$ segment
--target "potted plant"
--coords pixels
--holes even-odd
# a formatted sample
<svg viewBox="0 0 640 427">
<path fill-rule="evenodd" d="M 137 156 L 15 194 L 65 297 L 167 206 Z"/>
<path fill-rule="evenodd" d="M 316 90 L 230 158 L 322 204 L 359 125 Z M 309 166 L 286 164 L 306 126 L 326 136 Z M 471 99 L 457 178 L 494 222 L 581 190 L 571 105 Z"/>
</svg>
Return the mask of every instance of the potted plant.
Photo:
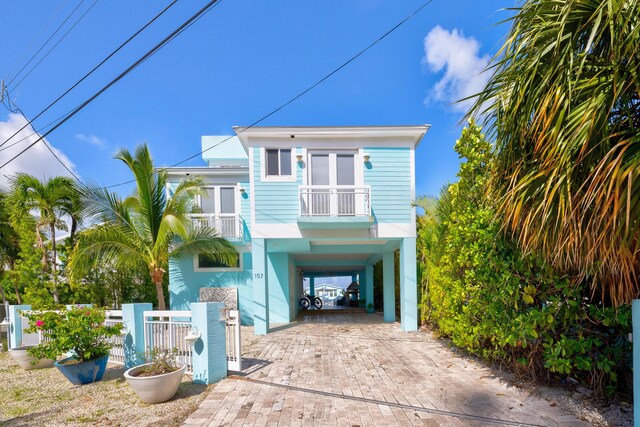
<svg viewBox="0 0 640 427">
<path fill-rule="evenodd" d="M 372 303 L 369 303 L 366 307 L 366 312 L 370 314 L 375 312 L 374 307 Z"/>
<path fill-rule="evenodd" d="M 132 368 L 123 373 L 127 382 L 133 390 L 143 402 L 151 404 L 160 403 L 170 400 L 176 393 L 185 371 L 187 365 L 176 363 L 177 349 L 169 350 L 165 349 L 153 348 L 146 357 L 149 362 Z"/>
<path fill-rule="evenodd" d="M 26 370 L 36 369 L 47 368 L 53 367 L 54 363 L 54 359 L 45 358 L 41 359 L 35 357 L 28 353 L 29 349 L 33 348 L 35 346 L 21 346 L 9 350 L 9 354 L 20 367 Z"/>
<path fill-rule="evenodd" d="M 123 325 L 105 326 L 105 309 L 78 306 L 70 309 L 58 312 L 32 312 L 27 314 L 31 326 L 24 331 L 31 333 L 40 331 L 43 335 L 43 340 L 38 346 L 28 349 L 27 353 L 34 357 L 41 359 L 46 358 L 53 359 L 66 354 L 66 358 L 56 361 L 54 365 L 72 384 L 79 385 L 101 380 L 105 372 L 110 350 L 112 346 L 111 338 L 120 334 Z"/>
</svg>

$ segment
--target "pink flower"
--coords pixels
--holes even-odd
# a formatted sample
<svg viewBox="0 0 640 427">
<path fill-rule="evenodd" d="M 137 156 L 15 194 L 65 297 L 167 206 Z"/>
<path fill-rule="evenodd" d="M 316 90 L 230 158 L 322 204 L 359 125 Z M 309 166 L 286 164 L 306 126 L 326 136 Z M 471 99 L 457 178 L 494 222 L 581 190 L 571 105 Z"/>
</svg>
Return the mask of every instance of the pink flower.
<svg viewBox="0 0 640 427">
<path fill-rule="evenodd" d="M 86 311 L 85 314 L 85 315 L 89 316 L 87 315 L 90 315 L 90 311 Z"/>
<path fill-rule="evenodd" d="M 44 321 L 40 320 L 37 320 L 36 323 L 36 327 L 40 328 L 40 327 L 44 326 Z"/>
</svg>

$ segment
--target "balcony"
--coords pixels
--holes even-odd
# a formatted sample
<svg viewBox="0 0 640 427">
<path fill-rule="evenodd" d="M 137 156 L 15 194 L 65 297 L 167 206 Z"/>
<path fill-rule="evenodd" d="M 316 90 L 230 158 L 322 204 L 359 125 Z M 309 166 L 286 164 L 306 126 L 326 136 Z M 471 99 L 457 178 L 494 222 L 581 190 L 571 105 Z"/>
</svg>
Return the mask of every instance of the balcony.
<svg viewBox="0 0 640 427">
<path fill-rule="evenodd" d="M 370 187 L 344 186 L 299 186 L 300 209 L 298 221 L 299 225 L 304 228 L 324 228 L 328 227 L 339 228 L 363 228 L 372 226 Z"/>
<path fill-rule="evenodd" d="M 224 214 L 202 213 L 198 214 L 189 214 L 188 216 L 192 221 L 193 227 L 209 227 L 214 228 L 224 237 L 228 239 L 243 239 L 243 221 L 239 214 Z"/>
</svg>

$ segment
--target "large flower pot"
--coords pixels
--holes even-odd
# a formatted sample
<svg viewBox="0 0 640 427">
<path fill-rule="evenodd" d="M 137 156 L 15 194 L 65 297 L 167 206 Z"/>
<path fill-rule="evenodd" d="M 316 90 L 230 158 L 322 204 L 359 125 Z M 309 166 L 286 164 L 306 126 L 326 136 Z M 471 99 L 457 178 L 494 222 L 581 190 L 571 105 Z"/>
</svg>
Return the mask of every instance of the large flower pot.
<svg viewBox="0 0 640 427">
<path fill-rule="evenodd" d="M 46 368 L 51 368 L 54 364 L 54 359 L 38 359 L 28 354 L 27 350 L 34 347 L 32 346 L 21 346 L 9 350 L 9 353 L 16 363 L 22 368 L 26 370 Z"/>
<path fill-rule="evenodd" d="M 54 365 L 73 385 L 82 385 L 101 380 L 105 372 L 109 355 L 106 355 L 100 358 L 88 361 L 81 362 L 77 362 L 73 357 L 69 357 L 54 363 Z"/>
<path fill-rule="evenodd" d="M 176 371 L 164 374 L 146 377 L 137 377 L 136 374 L 144 368 L 147 364 L 128 369 L 124 374 L 126 381 L 142 401 L 146 403 L 152 404 L 164 402 L 170 400 L 176 393 L 183 376 L 186 370 L 186 365 Z"/>
</svg>

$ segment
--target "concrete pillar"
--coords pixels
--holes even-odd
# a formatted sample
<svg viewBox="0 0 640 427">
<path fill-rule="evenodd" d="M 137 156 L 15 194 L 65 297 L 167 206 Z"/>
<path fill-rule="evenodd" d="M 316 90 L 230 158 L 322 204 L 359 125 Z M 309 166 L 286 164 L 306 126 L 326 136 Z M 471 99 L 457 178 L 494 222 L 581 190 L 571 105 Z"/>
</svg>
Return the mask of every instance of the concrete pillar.
<svg viewBox="0 0 640 427">
<path fill-rule="evenodd" d="M 383 255 L 383 293 L 384 315 L 384 322 L 395 322 L 395 286 L 394 267 L 395 269 L 394 260 L 394 252 L 385 252 Z"/>
<path fill-rule="evenodd" d="M 633 352 L 632 356 L 633 372 L 633 385 L 634 407 L 634 426 L 640 426 L 640 299 L 636 299 L 632 301 L 632 342 Z"/>
<path fill-rule="evenodd" d="M 22 343 L 22 320 L 20 315 L 20 311 L 25 310 L 31 310 L 31 305 L 10 305 L 8 315 L 10 324 L 9 329 L 9 336 L 8 345 L 9 349 L 24 345 Z"/>
<path fill-rule="evenodd" d="M 269 297 L 267 271 L 266 246 L 266 239 L 252 239 L 252 246 L 253 283 L 254 317 L 254 335 L 264 335 L 268 333 L 269 325 Z"/>
<path fill-rule="evenodd" d="M 290 318 L 290 307 L 291 301 L 290 297 L 288 253 L 272 253 L 267 255 L 267 275 L 269 282 L 268 290 L 269 296 L 269 319 L 270 323 L 287 323 L 294 320 Z"/>
<path fill-rule="evenodd" d="M 361 302 L 360 306 L 363 306 L 364 303 L 365 305 L 367 284 L 365 272 L 363 271 L 362 271 L 358 273 L 359 282 L 358 280 L 359 286 L 359 299 L 362 303 Z"/>
<path fill-rule="evenodd" d="M 144 336 L 144 311 L 150 311 L 154 309 L 151 303 L 138 303 L 134 304 L 122 304 L 122 316 L 125 334 L 124 341 L 125 367 L 127 369 L 144 363 L 144 357 L 146 350 Z"/>
<path fill-rule="evenodd" d="M 367 285 L 365 298 L 366 300 L 365 304 L 365 308 L 369 309 L 369 305 L 374 305 L 374 290 L 373 269 L 373 265 L 366 265 L 365 272 L 366 281 Z"/>
<path fill-rule="evenodd" d="M 200 331 L 201 337 L 194 342 L 192 363 L 193 367 L 193 382 L 199 384 L 211 384 L 219 381 L 227 376 L 226 322 L 222 317 L 221 312 L 225 307 L 224 302 L 210 302 L 206 303 L 191 303 L 191 320 L 192 326 Z"/>
<path fill-rule="evenodd" d="M 416 238 L 403 238 L 400 245 L 400 300 L 401 322 L 401 327 L 403 331 L 413 331 L 417 330 L 417 316 L 418 312 L 417 301 L 417 271 L 416 248 Z"/>
<path fill-rule="evenodd" d="M 315 297 L 315 277 L 313 276 L 312 275 L 309 279 L 310 284 L 309 291 L 309 295 L 313 297 L 314 295 Z"/>
</svg>

